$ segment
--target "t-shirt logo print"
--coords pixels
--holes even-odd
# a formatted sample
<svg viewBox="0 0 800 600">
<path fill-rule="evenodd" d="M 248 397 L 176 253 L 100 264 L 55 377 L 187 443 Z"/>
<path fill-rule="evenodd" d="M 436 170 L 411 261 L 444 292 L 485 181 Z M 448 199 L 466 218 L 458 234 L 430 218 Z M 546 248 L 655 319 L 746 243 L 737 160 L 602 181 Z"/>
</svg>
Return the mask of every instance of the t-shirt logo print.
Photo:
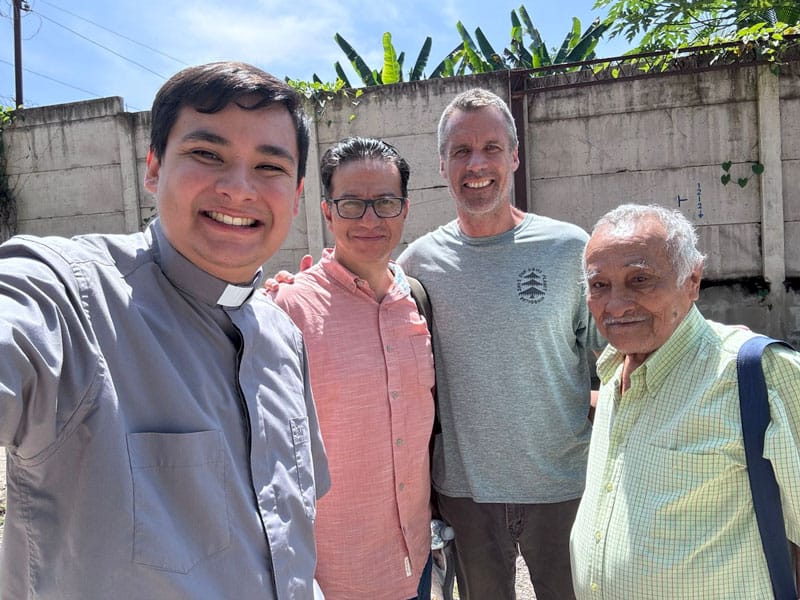
<svg viewBox="0 0 800 600">
<path fill-rule="evenodd" d="M 547 278 L 545 274 L 541 269 L 535 268 L 531 268 L 523 271 L 518 275 L 517 285 L 517 289 L 520 299 L 526 302 L 534 304 L 543 301 L 547 292 Z"/>
</svg>

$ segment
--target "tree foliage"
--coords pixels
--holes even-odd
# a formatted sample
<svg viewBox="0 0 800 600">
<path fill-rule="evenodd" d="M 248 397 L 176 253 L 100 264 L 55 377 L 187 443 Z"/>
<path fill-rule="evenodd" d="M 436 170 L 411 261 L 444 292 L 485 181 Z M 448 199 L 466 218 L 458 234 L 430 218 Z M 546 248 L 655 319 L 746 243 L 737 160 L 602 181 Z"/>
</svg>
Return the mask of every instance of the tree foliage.
<svg viewBox="0 0 800 600">
<path fill-rule="evenodd" d="M 667 2 L 651 0 L 596 0 L 595 8 L 608 8 L 607 22 L 610 26 L 609 33 L 611 37 L 624 36 L 630 43 L 640 37 L 639 45 L 636 51 L 642 52 L 705 44 L 737 39 L 737 33 L 743 30 L 750 31 L 755 27 L 769 27 L 779 30 L 786 27 L 800 25 L 800 3 L 796 0 L 674 0 Z"/>
<path fill-rule="evenodd" d="M 431 72 L 428 78 L 445 77 L 512 69 L 528 69 L 588 60 L 595 57 L 594 50 L 598 42 L 611 24 L 596 19 L 585 31 L 581 31 L 581 21 L 575 17 L 560 46 L 549 50 L 525 8 L 522 4 L 518 10 L 511 10 L 511 27 L 508 45 L 498 52 L 478 26 L 472 35 L 460 20 L 455 27 L 462 41 L 443 58 Z M 338 33 L 333 37 L 344 53 L 365 87 L 404 81 L 403 64 L 403 53 L 398 54 L 391 41 L 391 36 L 388 32 L 383 34 L 383 48 L 384 62 L 381 70 L 371 69 L 350 43 Z M 432 44 L 432 37 L 427 37 L 413 68 L 408 73 L 408 81 L 425 79 L 424 70 L 429 58 Z M 345 87 L 352 87 L 338 61 L 334 66 L 338 78 L 344 82 Z"/>
<path fill-rule="evenodd" d="M 395 83 L 404 81 L 403 68 L 405 53 L 400 51 L 399 55 L 392 42 L 391 33 L 385 32 L 382 37 L 383 54 L 384 58 L 381 71 L 370 69 L 358 52 L 337 32 L 333 38 L 345 54 L 353 69 L 359 76 L 364 86 L 370 86 Z M 432 38 L 428 36 L 421 47 L 414 65 L 408 74 L 408 81 L 416 81 L 424 78 L 424 69 L 428 60 L 432 44 Z M 345 87 L 352 87 L 340 63 L 336 62 L 334 68 L 338 79 L 342 81 Z M 319 81 L 315 73 L 314 80 Z"/>
</svg>

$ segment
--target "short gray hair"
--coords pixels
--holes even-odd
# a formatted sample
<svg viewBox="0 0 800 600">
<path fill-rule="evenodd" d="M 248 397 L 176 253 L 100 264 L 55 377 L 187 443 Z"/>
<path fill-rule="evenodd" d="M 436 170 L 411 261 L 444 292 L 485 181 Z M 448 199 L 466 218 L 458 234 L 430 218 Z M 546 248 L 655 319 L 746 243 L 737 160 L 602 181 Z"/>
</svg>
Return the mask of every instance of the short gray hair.
<svg viewBox="0 0 800 600">
<path fill-rule="evenodd" d="M 641 205 L 629 203 L 621 205 L 602 216 L 593 227 L 593 233 L 601 228 L 609 228 L 613 235 L 623 237 L 631 234 L 641 222 L 650 219 L 656 220 L 662 224 L 666 232 L 666 249 L 677 275 L 677 284 L 682 286 L 696 268 L 703 265 L 705 257 L 697 248 L 698 240 L 694 226 L 680 211 L 653 204 L 649 205 Z"/>
<path fill-rule="evenodd" d="M 457 95 L 444 110 L 439 121 L 437 132 L 439 157 L 443 159 L 445 146 L 447 141 L 444 136 L 446 127 L 453 113 L 457 110 L 468 112 L 491 106 L 496 107 L 501 113 L 504 118 L 509 138 L 512 148 L 516 148 L 518 144 L 518 137 L 515 123 L 509 107 L 503 99 L 490 91 L 480 88 L 473 88 Z"/>
</svg>

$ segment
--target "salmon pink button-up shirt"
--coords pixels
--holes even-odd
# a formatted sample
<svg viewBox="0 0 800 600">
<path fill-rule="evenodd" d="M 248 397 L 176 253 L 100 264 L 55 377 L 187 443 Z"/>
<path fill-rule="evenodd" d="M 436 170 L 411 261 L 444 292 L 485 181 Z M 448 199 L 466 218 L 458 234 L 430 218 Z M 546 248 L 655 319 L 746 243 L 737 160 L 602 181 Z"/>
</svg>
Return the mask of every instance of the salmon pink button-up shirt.
<svg viewBox="0 0 800 600">
<path fill-rule="evenodd" d="M 397 600 L 415 597 L 421 573 L 430 552 L 429 465 L 428 447 L 434 415 L 432 392 L 434 375 L 430 338 L 426 324 L 418 312 L 401 268 L 393 263 L 394 283 L 379 303 L 368 284 L 339 264 L 329 248 L 317 264 L 297 276 L 293 285 L 282 286 L 275 298 L 303 332 L 309 358 L 312 388 L 331 475 L 331 490 L 318 502 L 316 528 L 318 556 L 317 579 L 327 600 L 384 598 Z"/>
</svg>

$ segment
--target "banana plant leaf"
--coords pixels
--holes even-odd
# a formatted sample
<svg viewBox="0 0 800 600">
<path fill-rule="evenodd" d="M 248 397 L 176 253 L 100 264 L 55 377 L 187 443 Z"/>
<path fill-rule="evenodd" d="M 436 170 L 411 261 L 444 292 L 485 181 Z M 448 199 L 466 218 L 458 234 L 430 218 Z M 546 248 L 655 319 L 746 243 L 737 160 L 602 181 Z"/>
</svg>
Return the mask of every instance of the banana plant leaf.
<svg viewBox="0 0 800 600">
<path fill-rule="evenodd" d="M 383 67 L 380 76 L 381 84 L 390 84 L 400 82 L 402 77 L 402 71 L 398 61 L 396 51 L 391 40 L 391 34 L 388 32 L 384 32 L 382 40 L 383 43 L 384 57 Z"/>
<path fill-rule="evenodd" d="M 484 59 L 491 67 L 491 70 L 505 70 L 507 67 L 500 55 L 496 52 L 487 39 L 480 28 L 476 28 L 475 34 Z"/>
<path fill-rule="evenodd" d="M 473 55 L 479 55 L 479 50 L 469 33 L 463 25 L 461 21 L 457 21 L 456 27 L 462 39 L 464 46 L 465 51 L 471 51 Z"/>
<path fill-rule="evenodd" d="M 432 44 L 432 39 L 429 35 L 425 40 L 416 60 L 413 68 L 409 74 L 409 81 L 418 81 L 423 79 L 424 73 L 424 69 L 428 61 Z"/>
<path fill-rule="evenodd" d="M 379 85 L 374 75 L 375 71 L 371 70 L 360 56 L 346 40 L 336 32 L 334 39 L 345 54 L 356 72 L 361 78 L 365 86 L 370 86 Z"/>
<path fill-rule="evenodd" d="M 583 35 L 578 43 L 569 53 L 565 58 L 564 62 L 579 62 L 589 60 L 593 57 L 595 48 L 600 38 L 610 26 L 610 23 L 602 23 L 597 19 Z"/>
<path fill-rule="evenodd" d="M 340 63 L 337 60 L 334 65 L 334 68 L 337 75 L 337 78 L 341 80 L 346 88 L 353 88 L 349 81 Z"/>
<path fill-rule="evenodd" d="M 567 34 L 553 61 L 554 64 L 559 64 L 565 62 L 566 57 L 571 49 L 577 44 L 580 39 L 581 33 L 581 27 L 580 20 L 574 16 L 571 23 L 573 23 L 572 28 Z"/>
<path fill-rule="evenodd" d="M 454 76 L 454 67 L 456 63 L 460 58 L 463 51 L 463 44 L 459 44 L 443 58 L 441 62 L 435 67 L 429 78 L 442 77 L 449 77 Z"/>
<path fill-rule="evenodd" d="M 524 6 L 522 4 L 519 9 L 520 17 L 525 27 L 526 32 L 532 40 L 532 44 L 536 46 L 544 45 L 539 31 L 533 24 L 532 20 Z"/>
</svg>

